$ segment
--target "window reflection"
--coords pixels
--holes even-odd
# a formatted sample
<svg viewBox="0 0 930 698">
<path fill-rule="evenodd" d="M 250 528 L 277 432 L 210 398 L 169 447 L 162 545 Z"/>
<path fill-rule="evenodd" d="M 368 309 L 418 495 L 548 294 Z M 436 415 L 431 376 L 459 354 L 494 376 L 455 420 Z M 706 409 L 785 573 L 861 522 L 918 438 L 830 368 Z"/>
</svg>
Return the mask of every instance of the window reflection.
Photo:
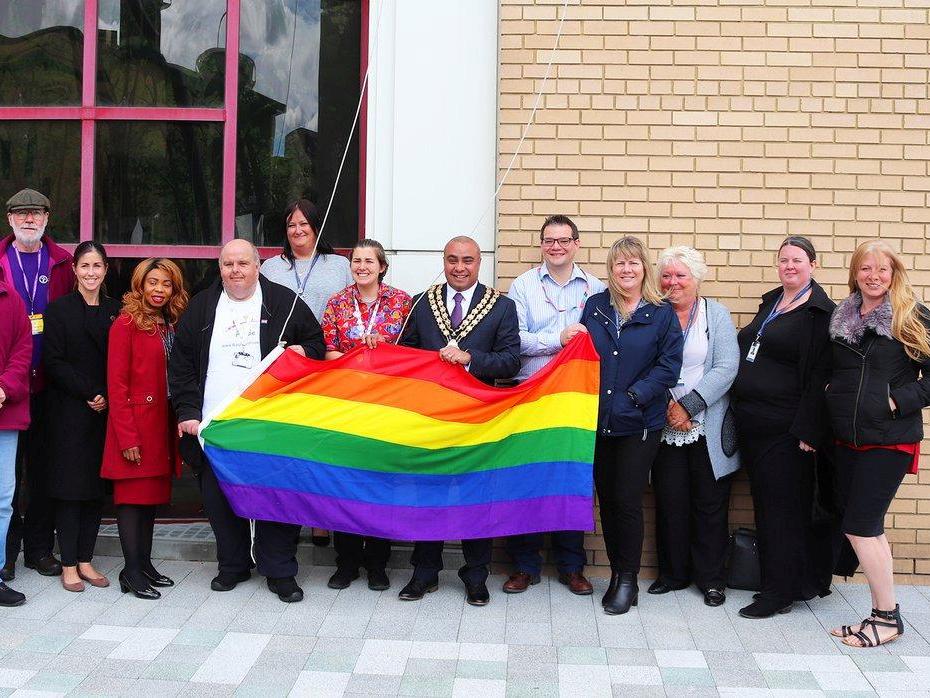
<svg viewBox="0 0 930 698">
<path fill-rule="evenodd" d="M 132 244 L 218 244 L 220 240 L 222 169 L 222 123 L 147 122 L 97 122 L 95 177 L 95 240 Z"/>
<path fill-rule="evenodd" d="M 226 0 L 100 0 L 98 7 L 98 68 L 97 99 L 99 104 L 117 105 L 182 107 L 186 106 L 219 107 L 223 105 Z"/>
<path fill-rule="evenodd" d="M 242 4 L 240 27 L 240 80 L 238 106 L 236 234 L 260 245 L 282 245 L 284 232 L 283 210 L 290 201 L 302 196 L 327 206 L 359 96 L 361 0 L 253 0 Z M 327 237 L 334 245 L 351 247 L 358 238 L 358 139 L 356 134 L 346 162 L 327 227 Z"/>
<path fill-rule="evenodd" d="M 83 0 L 0 0 L 0 106 L 41 106 L 78 105 L 81 101 Z"/>
<path fill-rule="evenodd" d="M 60 242 L 73 242 L 79 239 L 80 155 L 80 126 L 78 122 L 49 121 L 0 121 L 0 201 L 5 201 L 22 188 L 34 188 L 47 195 L 51 203 L 51 213 L 47 229 L 52 238 Z"/>
</svg>

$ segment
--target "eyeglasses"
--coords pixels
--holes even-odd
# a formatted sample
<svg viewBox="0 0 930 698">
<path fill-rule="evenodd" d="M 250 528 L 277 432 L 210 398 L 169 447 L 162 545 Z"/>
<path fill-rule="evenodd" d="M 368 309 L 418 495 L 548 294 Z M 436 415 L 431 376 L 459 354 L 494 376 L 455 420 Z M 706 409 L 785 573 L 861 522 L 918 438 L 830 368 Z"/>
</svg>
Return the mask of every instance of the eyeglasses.
<svg viewBox="0 0 930 698">
<path fill-rule="evenodd" d="M 309 222 L 302 222 L 300 223 L 288 223 L 286 227 L 288 231 L 293 231 L 299 228 L 313 228 Z"/>
<path fill-rule="evenodd" d="M 17 210 L 12 212 L 13 215 L 18 218 L 24 220 L 31 216 L 36 219 L 44 215 L 45 215 L 45 211 L 41 209 L 27 209 L 23 210 Z"/>
<path fill-rule="evenodd" d="M 578 239 L 574 237 L 564 237 L 560 238 L 543 238 L 542 243 L 543 247 L 552 247 L 556 244 L 564 248 L 570 244 Z"/>
</svg>

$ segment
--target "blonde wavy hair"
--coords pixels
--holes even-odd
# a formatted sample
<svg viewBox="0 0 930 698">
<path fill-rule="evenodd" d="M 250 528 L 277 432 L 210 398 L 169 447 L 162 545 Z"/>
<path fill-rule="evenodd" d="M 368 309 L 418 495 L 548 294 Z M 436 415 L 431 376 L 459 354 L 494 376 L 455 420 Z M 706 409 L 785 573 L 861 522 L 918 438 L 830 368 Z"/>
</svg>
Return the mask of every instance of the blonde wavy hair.
<svg viewBox="0 0 930 698">
<path fill-rule="evenodd" d="M 892 310 L 892 336 L 902 343 L 908 356 L 915 361 L 930 356 L 930 340 L 927 329 L 921 319 L 921 307 L 916 294 L 909 281 L 903 262 L 886 242 L 879 240 L 872 240 L 860 244 L 853 254 L 850 263 L 848 285 L 851 293 L 860 292 L 856 278 L 858 270 L 867 256 L 884 257 L 890 263 L 892 274 L 888 295 Z"/>
<path fill-rule="evenodd" d="M 617 240 L 610 249 L 607 256 L 607 269 L 608 287 L 612 303 L 625 319 L 630 318 L 622 301 L 628 300 L 628 294 L 621 289 L 613 274 L 613 266 L 619 257 L 640 259 L 643 269 L 642 296 L 648 303 L 659 304 L 664 301 L 664 296 L 660 290 L 657 280 L 655 268 L 650 260 L 648 251 L 643 243 L 638 238 L 631 236 L 626 236 Z"/>
<path fill-rule="evenodd" d="M 156 318 L 159 312 L 163 313 L 165 321 L 169 324 L 175 324 L 187 307 L 189 296 L 185 288 L 183 275 L 177 264 L 167 258 L 150 258 L 138 263 L 133 272 L 129 290 L 124 294 L 122 312 L 128 314 L 138 328 L 145 331 L 154 331 L 157 323 Z M 143 290 L 146 276 L 156 269 L 163 271 L 170 277 L 173 287 L 173 292 L 166 305 L 161 311 L 151 308 L 145 303 Z"/>
</svg>

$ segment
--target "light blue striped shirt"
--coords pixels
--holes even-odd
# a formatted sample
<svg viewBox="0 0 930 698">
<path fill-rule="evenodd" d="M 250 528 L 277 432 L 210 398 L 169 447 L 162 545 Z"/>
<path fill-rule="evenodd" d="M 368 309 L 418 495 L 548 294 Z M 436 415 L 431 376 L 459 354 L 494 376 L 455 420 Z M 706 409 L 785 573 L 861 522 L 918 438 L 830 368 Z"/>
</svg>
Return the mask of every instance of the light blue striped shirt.
<svg viewBox="0 0 930 698">
<path fill-rule="evenodd" d="M 562 348 L 560 337 L 561 331 L 569 325 L 579 322 L 585 302 L 591 296 L 604 290 L 607 286 L 595 276 L 574 265 L 570 279 L 564 286 L 560 286 L 549 273 L 544 264 L 522 273 L 512 284 L 507 296 L 516 303 L 519 324 L 521 348 L 521 368 L 516 378 L 522 381 L 547 364 Z"/>
</svg>

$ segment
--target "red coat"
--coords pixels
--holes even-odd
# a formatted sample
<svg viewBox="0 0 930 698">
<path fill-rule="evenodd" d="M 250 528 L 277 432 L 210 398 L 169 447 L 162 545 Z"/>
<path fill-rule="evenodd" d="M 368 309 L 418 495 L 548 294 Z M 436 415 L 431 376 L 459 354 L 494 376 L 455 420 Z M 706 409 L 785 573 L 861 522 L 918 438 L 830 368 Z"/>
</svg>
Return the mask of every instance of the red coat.
<svg viewBox="0 0 930 698">
<path fill-rule="evenodd" d="M 6 395 L 5 401 L 0 408 L 0 430 L 25 430 L 30 424 L 29 374 L 32 355 L 32 345 L 31 324 L 27 317 L 24 304 L 17 292 L 5 283 L 0 280 L 0 387 Z"/>
<path fill-rule="evenodd" d="M 166 361 L 162 340 L 157 332 L 146 332 L 138 328 L 128 315 L 122 313 L 113 324 L 109 336 L 107 383 L 109 407 L 101 476 L 107 479 L 124 479 L 158 477 L 180 474 L 180 462 L 177 449 L 177 423 L 169 405 L 167 391 Z M 141 447 L 141 463 L 137 465 L 125 459 L 121 452 L 135 446 Z"/>
</svg>

